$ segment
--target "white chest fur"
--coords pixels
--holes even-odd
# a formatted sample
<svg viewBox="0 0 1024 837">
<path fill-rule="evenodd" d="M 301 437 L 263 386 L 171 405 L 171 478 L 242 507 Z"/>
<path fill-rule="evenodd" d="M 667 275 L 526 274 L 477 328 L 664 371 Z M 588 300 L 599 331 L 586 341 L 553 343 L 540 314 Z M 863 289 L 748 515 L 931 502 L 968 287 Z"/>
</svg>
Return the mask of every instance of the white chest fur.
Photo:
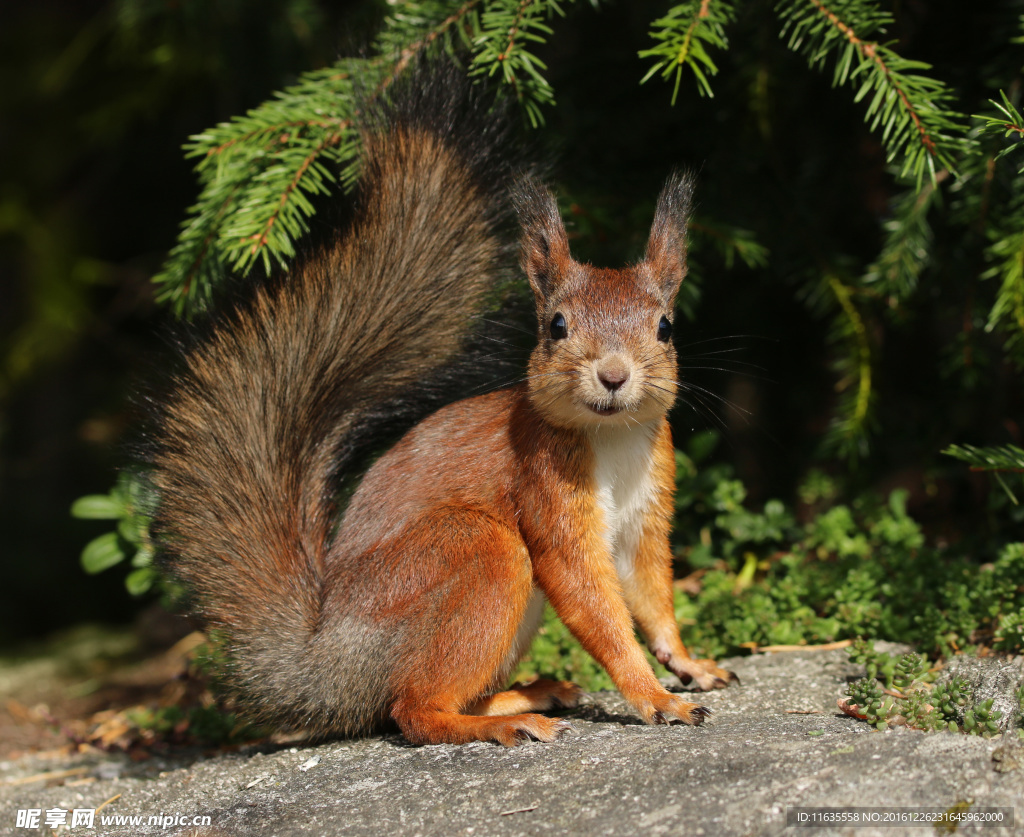
<svg viewBox="0 0 1024 837">
<path fill-rule="evenodd" d="M 636 553 L 640 542 L 645 515 L 656 497 L 656 484 L 652 473 L 653 463 L 655 427 L 642 425 L 633 427 L 599 428 L 590 436 L 594 458 L 594 478 L 597 504 L 603 516 L 605 525 L 604 536 L 614 561 L 619 578 L 624 580 L 632 574 Z"/>
</svg>

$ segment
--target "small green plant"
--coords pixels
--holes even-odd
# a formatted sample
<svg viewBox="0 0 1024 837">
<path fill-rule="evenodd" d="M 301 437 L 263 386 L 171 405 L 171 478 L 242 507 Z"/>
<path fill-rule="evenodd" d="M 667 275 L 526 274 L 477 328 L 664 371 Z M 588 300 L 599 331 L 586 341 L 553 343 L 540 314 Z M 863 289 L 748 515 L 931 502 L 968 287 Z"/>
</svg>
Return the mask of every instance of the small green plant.
<svg viewBox="0 0 1024 837">
<path fill-rule="evenodd" d="M 217 746 L 240 743 L 266 737 L 269 731 L 240 720 L 234 712 L 224 710 L 216 705 L 183 707 L 178 704 L 153 708 L 140 706 L 125 710 L 124 717 L 128 725 L 125 734 L 128 740 L 143 746 L 151 746 L 157 742 L 164 743 L 193 744 L 203 746 Z"/>
<path fill-rule="evenodd" d="M 746 508 L 743 485 L 733 479 L 728 466 L 698 467 L 713 447 L 706 438 L 695 438 L 680 456 L 677 527 L 673 537 L 681 575 L 687 567 L 699 573 L 699 590 L 694 596 L 677 596 L 677 615 L 684 626 L 683 638 L 703 655 L 722 656 L 755 646 L 812 644 L 865 636 L 911 643 L 932 659 L 983 647 L 1013 653 L 1024 647 L 1024 545 L 1014 542 L 1001 547 L 968 543 L 942 547 L 929 544 L 919 524 L 907 512 L 907 492 L 896 490 L 885 500 L 869 495 L 836 505 L 837 488 L 826 476 L 813 471 L 797 494 L 813 514 L 799 525 L 796 514 L 777 501 L 767 501 L 761 511 Z"/>
<path fill-rule="evenodd" d="M 894 702 L 893 698 L 884 694 L 877 680 L 866 678 L 853 684 L 846 690 L 860 717 L 880 729 L 885 729 L 888 725 L 887 719 L 891 712 Z"/>
<path fill-rule="evenodd" d="M 867 679 L 873 681 L 877 679 L 881 681 L 888 687 L 892 686 L 896 671 L 897 660 L 892 655 L 876 652 L 872 643 L 858 638 L 848 650 L 850 661 L 864 666 L 867 672 Z"/>
<path fill-rule="evenodd" d="M 121 750 L 138 757 L 170 747 L 217 747 L 235 745 L 269 737 L 274 731 L 249 722 L 239 715 L 231 694 L 224 690 L 218 673 L 225 670 L 226 660 L 222 640 L 212 631 L 212 637 L 197 645 L 193 644 L 187 652 L 187 667 L 160 690 L 160 694 L 137 704 L 115 709 L 105 709 L 92 716 L 91 726 L 84 734 L 83 741 L 103 750 Z"/>
<path fill-rule="evenodd" d="M 150 590 L 159 579 L 159 574 L 153 565 L 154 549 L 149 533 L 152 505 L 155 498 L 139 473 L 130 470 L 122 472 L 109 494 L 83 496 L 72 504 L 71 515 L 80 519 L 117 520 L 116 530 L 96 537 L 85 546 L 81 555 L 81 565 L 88 574 L 95 574 L 127 561 L 133 569 L 126 575 L 125 584 L 130 594 L 140 595 Z"/>
<path fill-rule="evenodd" d="M 964 710 L 971 696 L 970 688 L 962 678 L 953 678 L 948 682 L 936 685 L 932 693 L 932 701 L 937 711 L 945 718 L 955 719 L 963 716 Z"/>
<path fill-rule="evenodd" d="M 851 660 L 866 666 L 869 676 L 851 684 L 846 691 L 847 698 L 839 701 L 839 707 L 847 714 L 866 721 L 876 729 L 883 730 L 895 726 L 906 726 L 927 731 L 961 731 L 967 734 L 991 737 L 999 732 L 998 720 L 1002 717 L 1002 711 L 992 709 L 993 701 L 989 699 L 970 706 L 972 695 L 970 685 L 964 678 L 957 676 L 943 683 L 934 684 L 935 674 L 924 657 L 913 653 L 897 657 L 874 649 L 873 643 L 858 639 L 849 650 Z"/>
<path fill-rule="evenodd" d="M 992 709 L 993 699 L 988 699 L 976 705 L 973 709 L 964 713 L 963 730 L 969 734 L 979 735 L 987 738 L 999 733 L 998 720 L 1002 715 L 1001 711 Z"/>
</svg>

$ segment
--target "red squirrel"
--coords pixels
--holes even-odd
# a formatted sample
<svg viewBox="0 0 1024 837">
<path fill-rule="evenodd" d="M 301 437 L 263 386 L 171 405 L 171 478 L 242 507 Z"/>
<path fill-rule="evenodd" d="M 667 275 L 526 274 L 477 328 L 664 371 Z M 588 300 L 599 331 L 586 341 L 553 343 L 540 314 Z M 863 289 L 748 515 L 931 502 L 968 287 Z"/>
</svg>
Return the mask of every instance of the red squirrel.
<svg viewBox="0 0 1024 837">
<path fill-rule="evenodd" d="M 529 178 L 520 179 L 511 194 L 521 228 L 521 262 L 536 300 L 537 340 L 524 382 L 449 404 L 418 423 L 368 469 L 339 517 L 338 480 L 353 453 L 357 432 L 457 357 L 506 266 L 502 218 L 510 212 L 500 126 L 472 92 L 439 71 L 420 75 L 389 102 L 367 110 L 359 204 L 347 232 L 213 321 L 207 336 L 187 351 L 156 431 L 153 478 L 161 499 L 154 524 L 166 566 L 193 592 L 196 610 L 225 643 L 228 679 L 256 719 L 319 734 L 360 734 L 392 721 L 411 743 L 554 741 L 570 724 L 537 713 L 576 704 L 581 692 L 574 684 L 543 680 L 502 690 L 538 627 L 546 600 L 646 722 L 700 724 L 710 711 L 661 686 L 634 635 L 634 622 L 660 663 L 701 689 L 722 688 L 734 676 L 709 660 L 691 659 L 674 623 L 669 528 L 673 509 L 674 452 L 666 417 L 676 394 L 676 358 L 671 337 L 675 295 L 686 271 L 686 231 L 693 181 L 676 174 L 660 194 L 644 260 L 623 270 L 599 269 L 573 260 L 553 195 Z"/>
</svg>

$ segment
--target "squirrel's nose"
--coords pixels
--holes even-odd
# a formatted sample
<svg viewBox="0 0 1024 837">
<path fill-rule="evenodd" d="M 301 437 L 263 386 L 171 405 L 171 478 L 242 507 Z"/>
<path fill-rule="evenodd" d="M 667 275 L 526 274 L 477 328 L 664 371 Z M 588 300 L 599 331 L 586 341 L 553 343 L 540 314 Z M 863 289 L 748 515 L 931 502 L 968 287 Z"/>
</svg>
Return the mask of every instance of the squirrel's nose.
<svg viewBox="0 0 1024 837">
<path fill-rule="evenodd" d="M 599 380 L 606 389 L 611 392 L 617 391 L 629 378 L 629 370 L 624 366 L 616 365 L 612 365 L 607 367 L 600 369 L 597 374 Z"/>
</svg>

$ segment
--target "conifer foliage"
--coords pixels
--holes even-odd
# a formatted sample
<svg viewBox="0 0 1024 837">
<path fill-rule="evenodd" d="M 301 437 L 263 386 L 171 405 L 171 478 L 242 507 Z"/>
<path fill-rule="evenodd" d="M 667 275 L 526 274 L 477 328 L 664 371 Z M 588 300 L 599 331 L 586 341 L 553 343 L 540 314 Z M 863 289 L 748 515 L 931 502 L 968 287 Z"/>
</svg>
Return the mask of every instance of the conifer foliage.
<svg viewBox="0 0 1024 837">
<path fill-rule="evenodd" d="M 905 59 L 886 44 L 870 39 L 873 33 L 883 33 L 893 22 L 892 16 L 871 0 L 832 0 L 827 4 L 818 0 L 783 0 L 777 8 L 784 24 L 781 33 L 790 48 L 802 52 L 812 68 L 834 60 L 833 86 L 849 83 L 856 89 L 854 101 L 866 103 L 865 116 L 873 130 L 879 130 L 887 151 L 887 162 L 898 161 L 900 175 L 913 174 L 919 188 L 925 172 L 934 178 L 937 167 L 953 169 L 957 152 L 964 145 L 962 121 L 949 107 L 952 96 L 943 82 L 925 74 L 932 68 L 927 63 Z"/>
<path fill-rule="evenodd" d="M 314 213 L 312 198 L 338 185 L 350 186 L 358 174 L 358 102 L 386 94 L 387 88 L 422 53 L 468 51 L 470 75 L 499 77 L 506 90 L 511 90 L 532 125 L 542 122 L 541 106 L 553 104 L 553 91 L 542 73 L 546 66 L 530 49 L 553 33 L 549 20 L 563 15 L 562 0 L 465 0 L 461 2 L 427 1 L 395 4 L 376 41 L 372 57 L 342 59 L 331 66 L 304 74 L 300 80 L 257 108 L 190 139 L 185 150 L 194 159 L 202 190 L 162 271 L 155 277 L 162 298 L 182 314 L 204 306 L 211 290 L 229 273 L 244 274 L 258 263 L 268 270 L 285 268 L 295 253 L 295 242 L 308 231 L 308 220 Z"/>
<path fill-rule="evenodd" d="M 983 209 L 992 219 L 984 252 L 984 276 L 999 281 L 985 328 L 1000 331 L 1017 362 L 1024 361 L 1024 213 L 1024 154 L 1013 164 L 1001 159 L 1024 141 L 1023 119 L 1008 92 L 994 89 L 990 114 L 973 119 L 958 107 L 953 91 L 925 62 L 900 56 L 892 37 L 893 15 L 880 0 L 780 0 L 773 9 L 779 37 L 814 69 L 830 68 L 834 87 L 848 89 L 883 146 L 896 183 L 903 185 L 882 225 L 883 245 L 876 259 L 859 267 L 822 264 L 806 274 L 802 294 L 816 312 L 833 320 L 839 399 L 825 448 L 854 460 L 867 451 L 876 394 L 872 371 L 877 361 L 870 320 L 909 301 L 929 267 L 934 240 L 931 218 L 947 192 L 954 205 L 946 220 L 957 227 L 973 223 L 972 212 Z M 540 125 L 555 96 L 537 51 L 565 25 L 566 0 L 426 0 L 392 4 L 369 57 L 347 58 L 310 73 L 257 108 L 190 139 L 186 153 L 196 160 L 201 192 L 162 271 L 156 277 L 161 297 L 182 314 L 204 306 L 211 290 L 229 274 L 244 274 L 258 264 L 266 270 L 286 268 L 314 210 L 313 197 L 352 183 L 358 171 L 358 98 L 386 95 L 388 87 L 421 52 L 459 52 L 469 74 L 498 82 L 499 95 L 513 95 L 530 125 Z M 652 63 L 642 81 L 660 77 L 671 83 L 670 103 L 678 99 L 687 68 L 700 95 L 713 96 L 711 79 L 718 71 L 714 56 L 729 50 L 729 31 L 743 5 L 727 0 L 690 0 L 672 6 L 650 25 L 651 46 L 637 52 Z"/>
<path fill-rule="evenodd" d="M 887 206 L 876 213 L 872 253 L 792 245 L 807 256 L 784 265 L 789 285 L 781 288 L 827 325 L 835 395 L 819 452 L 847 464 L 862 462 L 884 431 L 883 350 L 900 331 L 943 299 L 956 298 L 961 326 L 945 340 L 945 355 L 934 360 L 952 389 L 968 391 L 996 368 L 1024 371 L 1024 122 L 1019 105 L 1024 82 L 1024 17 L 1019 0 L 989 18 L 993 68 L 968 81 L 966 72 L 956 79 L 904 50 L 898 5 L 880 0 L 778 0 L 770 5 L 742 0 L 684 0 L 651 15 L 647 42 L 632 45 L 642 64 L 630 83 L 665 84 L 664 108 L 741 87 L 728 74 L 755 74 L 763 60 L 754 47 L 763 34 L 806 75 L 827 74 L 835 96 L 856 106 L 884 157 Z M 360 103 L 388 94 L 389 86 L 423 54 L 449 53 L 472 77 L 518 103 L 527 126 L 540 127 L 556 103 L 544 57 L 583 15 L 602 12 L 598 0 L 411 0 L 388 3 L 379 32 L 367 52 L 306 73 L 262 104 L 189 140 L 185 153 L 195 160 L 200 192 L 156 281 L 160 298 L 182 317 L 203 310 L 216 286 L 252 270 L 286 271 L 315 211 L 318 196 L 350 187 L 358 176 Z M 769 270 L 787 242 L 760 238 L 739 228 L 739 209 L 735 223 L 698 214 L 693 224 L 694 259 L 679 305 L 689 318 L 698 310 L 703 240 L 755 270 Z M 950 435 L 934 447 L 967 444 L 954 452 L 978 467 L 1019 467 L 1014 451 L 968 447 L 986 441 Z M 748 107 L 756 115 L 760 106 L 756 91 Z"/>
</svg>

